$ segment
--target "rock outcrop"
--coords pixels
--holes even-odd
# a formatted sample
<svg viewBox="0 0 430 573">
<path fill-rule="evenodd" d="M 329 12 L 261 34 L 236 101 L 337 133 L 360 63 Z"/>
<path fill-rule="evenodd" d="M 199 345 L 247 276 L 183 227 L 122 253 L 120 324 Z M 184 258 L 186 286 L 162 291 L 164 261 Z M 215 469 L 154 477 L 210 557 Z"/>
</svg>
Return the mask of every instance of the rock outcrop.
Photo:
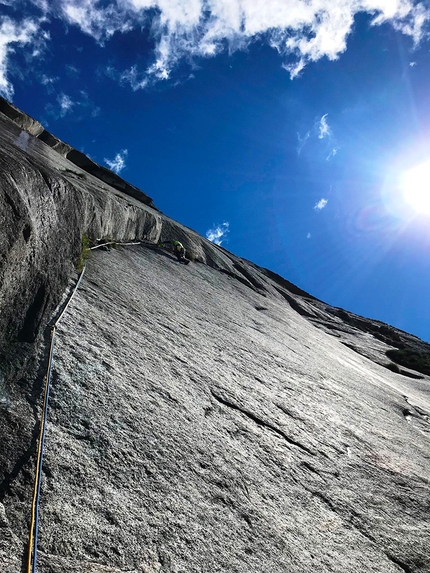
<svg viewBox="0 0 430 573">
<path fill-rule="evenodd" d="M 21 573 L 26 556 L 37 439 L 48 350 L 49 325 L 57 315 L 77 277 L 76 264 L 81 254 L 83 235 L 91 242 L 139 242 L 133 246 L 92 250 L 81 285 L 57 329 L 40 507 L 38 569 L 41 573 L 264 572 L 430 572 L 430 439 L 430 377 L 404 361 L 397 366 L 386 355 L 389 350 L 429 357 L 429 345 L 407 333 L 323 303 L 276 274 L 237 257 L 162 214 L 146 195 L 45 132 L 42 126 L 3 100 L 0 106 L 0 217 L 0 562 L 5 573 Z M 183 242 L 193 262 L 185 267 L 155 244 L 174 237 Z"/>
</svg>

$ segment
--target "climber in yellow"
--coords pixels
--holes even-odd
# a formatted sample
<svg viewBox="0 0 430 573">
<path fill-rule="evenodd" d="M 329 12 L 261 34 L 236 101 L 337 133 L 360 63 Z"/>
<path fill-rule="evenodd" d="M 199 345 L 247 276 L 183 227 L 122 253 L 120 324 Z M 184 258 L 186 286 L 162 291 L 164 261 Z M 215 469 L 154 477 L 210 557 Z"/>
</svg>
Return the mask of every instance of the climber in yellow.
<svg viewBox="0 0 430 573">
<path fill-rule="evenodd" d="M 160 242 L 159 241 L 158 246 L 163 246 L 167 244 L 172 245 L 173 251 L 173 253 L 176 257 L 179 263 L 186 264 L 186 265 L 190 262 L 186 257 L 186 252 L 184 247 L 181 242 L 180 242 L 176 240 L 171 241 L 169 240 L 167 241 Z"/>
</svg>

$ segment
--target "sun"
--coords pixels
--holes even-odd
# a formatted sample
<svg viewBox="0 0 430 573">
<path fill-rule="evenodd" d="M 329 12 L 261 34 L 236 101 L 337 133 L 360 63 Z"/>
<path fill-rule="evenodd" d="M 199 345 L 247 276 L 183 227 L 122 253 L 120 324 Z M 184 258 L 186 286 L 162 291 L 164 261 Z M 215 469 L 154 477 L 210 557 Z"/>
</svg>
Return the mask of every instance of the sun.
<svg viewBox="0 0 430 573">
<path fill-rule="evenodd" d="M 416 212 L 423 214 L 430 214 L 430 160 L 414 167 L 403 173 L 401 180 L 401 185 L 404 198 L 409 205 L 413 207 Z"/>
</svg>

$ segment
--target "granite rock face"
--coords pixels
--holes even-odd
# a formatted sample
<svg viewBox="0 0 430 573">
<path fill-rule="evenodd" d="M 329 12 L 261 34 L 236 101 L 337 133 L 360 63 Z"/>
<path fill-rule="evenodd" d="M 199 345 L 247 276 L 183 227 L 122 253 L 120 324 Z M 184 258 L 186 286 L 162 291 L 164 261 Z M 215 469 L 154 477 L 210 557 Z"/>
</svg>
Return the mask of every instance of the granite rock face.
<svg viewBox="0 0 430 573">
<path fill-rule="evenodd" d="M 430 352 L 427 344 L 406 333 L 323 303 L 274 273 L 234 256 L 159 212 L 145 195 L 127 193 L 127 183 L 69 160 L 73 149 L 54 138 L 50 141 L 39 124 L 3 100 L 0 115 L 0 217 L 0 571 L 21 573 L 26 556 L 37 436 L 39 426 L 50 323 L 58 313 L 77 277 L 75 267 L 84 233 L 94 245 L 98 239 L 140 244 L 92 251 L 82 283 L 57 330 L 40 507 L 38 569 L 41 573 L 264 572 L 430 572 L 430 377 L 406 367 L 390 372 L 386 350 L 400 348 Z M 169 252 L 156 248 L 159 239 L 181 239 L 193 260 L 188 266 L 179 265 Z"/>
<path fill-rule="evenodd" d="M 24 133 L 20 135 L 19 141 L 21 147 L 26 145 L 28 139 L 27 134 L 34 136 L 64 157 L 68 159 L 71 163 L 80 168 L 85 172 L 91 174 L 101 181 L 105 182 L 114 188 L 156 209 L 151 198 L 140 190 L 125 181 L 115 173 L 102 166 L 99 165 L 85 155 L 59 139 L 44 129 L 42 125 L 4 99 L 0 97 L 0 112 L 13 121 L 16 125 L 22 129 Z M 82 177 L 82 172 L 78 171 L 77 175 Z"/>
</svg>

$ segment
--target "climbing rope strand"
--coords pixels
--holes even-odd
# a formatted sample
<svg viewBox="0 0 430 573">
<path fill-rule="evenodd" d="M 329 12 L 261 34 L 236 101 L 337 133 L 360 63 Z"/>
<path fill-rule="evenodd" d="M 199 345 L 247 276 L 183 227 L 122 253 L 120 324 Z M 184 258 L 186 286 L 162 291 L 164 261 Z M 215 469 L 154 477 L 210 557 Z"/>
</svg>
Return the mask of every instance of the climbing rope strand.
<svg viewBox="0 0 430 573">
<path fill-rule="evenodd" d="M 123 246 L 138 245 L 142 243 L 142 241 L 137 242 L 119 243 L 121 242 L 112 241 L 110 242 L 109 242 L 91 247 L 90 248 L 89 250 L 94 250 L 105 246 L 114 245 Z"/>
<path fill-rule="evenodd" d="M 35 478 L 32 505 L 27 564 L 27 573 L 36 573 L 37 559 L 38 528 L 39 522 L 39 507 L 41 484 L 46 425 L 47 418 L 51 376 L 54 352 L 54 347 L 56 328 L 66 311 L 81 283 L 86 268 L 85 265 L 76 284 L 65 306 L 53 326 L 51 332 L 51 339 L 47 372 L 45 380 L 43 411 L 40 426 L 37 455 Z"/>
<path fill-rule="evenodd" d="M 86 266 L 84 263 L 84 267 L 76 284 L 65 306 L 53 326 L 51 332 L 51 339 L 47 372 L 45 381 L 43 411 L 40 427 L 38 444 L 34 487 L 32 505 L 28 550 L 27 573 L 36 573 L 39 518 L 39 507 L 41 484 L 44 447 L 48 406 L 54 351 L 54 345 L 57 325 L 59 324 L 79 287 L 85 272 Z M 105 246 L 116 244 L 124 246 L 133 245 L 140 245 L 142 241 L 137 242 L 121 243 L 111 242 L 91 247 L 92 250 Z"/>
<path fill-rule="evenodd" d="M 32 553 L 31 548 L 33 548 L 33 556 L 31 572 L 36 572 L 37 554 L 38 528 L 39 516 L 39 506 L 41 483 L 42 473 L 43 457 L 45 437 L 49 395 L 53 356 L 54 352 L 55 330 L 55 325 L 51 332 L 51 342 L 48 368 L 46 376 L 43 411 L 39 439 L 35 483 L 32 511 L 33 523 L 31 528 L 32 534 L 32 541 L 29 552 L 30 558 Z"/>
<path fill-rule="evenodd" d="M 45 424 L 47 409 L 50 378 L 50 373 L 52 368 L 53 346 L 55 335 L 55 325 L 51 331 L 51 339 L 49 355 L 48 370 L 45 378 L 44 397 L 43 411 L 42 416 L 39 434 L 35 476 L 32 506 L 28 552 L 27 573 L 32 572 L 32 562 L 33 546 L 34 548 L 34 557 L 33 562 L 35 570 L 36 552 L 37 540 L 35 543 L 35 538 L 36 524 L 38 520 L 38 505 L 40 493 L 40 480 L 43 452 L 43 448 L 45 429 Z"/>
<path fill-rule="evenodd" d="M 55 323 L 53 328 L 56 328 L 66 311 L 80 285 L 86 269 L 86 264 L 84 264 L 84 266 L 79 278 L 67 302 L 64 308 L 57 319 Z"/>
</svg>

